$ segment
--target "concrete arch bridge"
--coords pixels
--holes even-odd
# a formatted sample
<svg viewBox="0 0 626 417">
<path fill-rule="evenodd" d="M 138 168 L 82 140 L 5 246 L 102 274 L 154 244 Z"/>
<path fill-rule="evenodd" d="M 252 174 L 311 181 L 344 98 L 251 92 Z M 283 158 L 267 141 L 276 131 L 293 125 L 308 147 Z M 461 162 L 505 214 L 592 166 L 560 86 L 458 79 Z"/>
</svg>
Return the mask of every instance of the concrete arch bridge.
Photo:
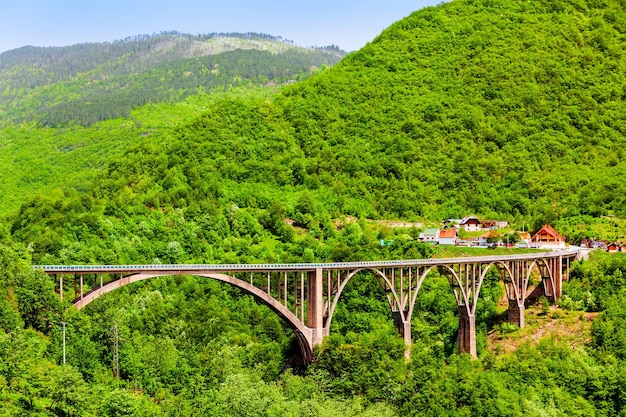
<svg viewBox="0 0 626 417">
<path fill-rule="evenodd" d="M 328 334 L 335 309 L 346 284 L 359 272 L 369 272 L 376 278 L 384 290 L 393 314 L 394 324 L 405 341 L 407 359 L 410 353 L 411 339 L 411 321 L 419 291 L 426 277 L 435 270 L 447 277 L 455 296 L 459 312 L 458 351 L 476 357 L 476 337 L 475 314 L 482 284 L 489 269 L 496 269 L 503 280 L 509 302 L 509 320 L 524 328 L 524 310 L 532 271 L 539 271 L 545 296 L 553 302 L 561 296 L 562 281 L 568 277 L 571 262 L 579 256 L 577 249 L 537 253 L 455 258 L 329 263 L 285 264 L 248 264 L 102 265 L 38 265 L 33 267 L 55 277 L 56 289 L 63 300 L 64 278 L 73 280 L 75 298 L 72 303 L 80 309 L 104 294 L 131 283 L 156 277 L 175 275 L 188 275 L 210 278 L 238 287 L 268 306 L 294 330 L 305 362 L 313 361 L 313 350 Z"/>
</svg>

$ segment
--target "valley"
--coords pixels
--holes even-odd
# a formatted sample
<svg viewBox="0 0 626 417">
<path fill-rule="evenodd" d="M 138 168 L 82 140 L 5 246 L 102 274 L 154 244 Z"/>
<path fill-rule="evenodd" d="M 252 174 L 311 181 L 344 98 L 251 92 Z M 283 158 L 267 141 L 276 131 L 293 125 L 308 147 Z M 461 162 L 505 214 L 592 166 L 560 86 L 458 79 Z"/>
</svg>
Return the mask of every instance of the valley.
<svg viewBox="0 0 626 417">
<path fill-rule="evenodd" d="M 433 269 L 423 281 L 410 315 L 394 313 L 386 299 L 390 292 L 371 274 L 358 272 L 344 283 L 327 333 L 311 352 L 313 363 L 301 367 L 297 331 L 247 291 L 207 277 L 178 274 L 138 280 L 101 296 L 79 311 L 70 297 L 98 286 L 98 276 L 64 275 L 64 299 L 59 298 L 59 278 L 32 269 L 32 265 L 306 264 L 436 259 L 537 253 L 535 248 L 508 248 L 506 239 L 553 229 L 569 247 L 586 242 L 626 243 L 624 161 L 625 130 L 626 12 L 618 0 L 491 1 L 456 0 L 417 11 L 387 28 L 363 48 L 347 55 L 336 47 L 302 49 L 271 35 L 165 33 L 108 44 L 85 44 L 62 48 L 19 48 L 0 56 L 0 415 L 79 416 L 496 416 L 622 416 L 626 383 L 625 254 L 593 249 L 588 260 L 571 263 L 559 297 L 547 301 L 545 273 L 558 267 L 529 269 L 529 292 L 545 295 L 521 300 L 527 314 L 524 328 L 507 323 L 508 299 L 501 269 L 487 269 L 474 304 L 475 353 L 458 355 L 461 308 L 455 295 L 460 289 L 441 267 Z M 429 229 L 446 230 L 441 221 L 468 219 L 470 214 L 489 223 L 456 233 L 465 246 L 428 243 Z M 275 275 L 266 290 L 303 318 L 307 313 Z M 398 333 L 398 316 L 411 340 L 410 360 L 406 359 L 407 343 Z M 482 230 L 505 220 L 508 224 L 492 237 Z M 259 292 L 267 275 L 252 277 Z"/>
</svg>

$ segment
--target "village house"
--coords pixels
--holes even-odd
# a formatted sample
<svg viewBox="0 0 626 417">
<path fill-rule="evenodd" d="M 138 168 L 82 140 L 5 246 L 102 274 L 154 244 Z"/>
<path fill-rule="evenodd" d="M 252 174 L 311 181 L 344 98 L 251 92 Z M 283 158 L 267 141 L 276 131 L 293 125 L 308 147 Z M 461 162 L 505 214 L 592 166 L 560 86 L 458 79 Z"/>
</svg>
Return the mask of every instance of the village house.
<svg viewBox="0 0 626 417">
<path fill-rule="evenodd" d="M 486 233 L 482 235 L 477 237 L 469 238 L 467 239 L 468 245 L 469 246 L 476 246 L 483 247 L 487 246 Z"/>
<path fill-rule="evenodd" d="M 519 234 L 520 238 L 519 242 L 517 246 L 521 248 L 526 248 L 530 247 L 531 243 L 531 238 L 532 240 L 530 233 L 526 232 L 520 232 Z"/>
<path fill-rule="evenodd" d="M 492 220 L 482 220 L 481 223 L 482 229 L 485 230 L 490 230 L 495 229 L 497 228 L 496 221 Z"/>
<path fill-rule="evenodd" d="M 580 243 L 580 246 L 584 248 L 596 249 L 600 249 L 604 250 L 607 248 L 607 244 L 605 241 L 601 240 L 594 239 L 588 238 L 583 238 Z"/>
<path fill-rule="evenodd" d="M 531 246 L 539 248 L 554 249 L 560 249 L 565 248 L 565 240 L 553 227 L 548 224 L 546 224 L 532 237 L 531 242 Z"/>
<path fill-rule="evenodd" d="M 419 238 L 420 242 L 431 243 L 437 243 L 439 239 L 440 232 L 438 228 L 426 228 L 423 233 L 420 233 Z"/>
<path fill-rule="evenodd" d="M 441 228 L 446 229 L 453 227 L 458 229 L 461 228 L 469 232 L 486 230 L 493 230 L 508 227 L 508 221 L 488 220 L 479 220 L 475 215 L 469 215 L 461 219 L 457 219 L 449 218 L 442 221 Z"/>
<path fill-rule="evenodd" d="M 532 237 L 531 237 L 530 233 L 526 232 L 519 232 L 520 242 L 523 242 L 527 244 L 528 245 L 530 245 Z"/>
<path fill-rule="evenodd" d="M 482 225 L 478 218 L 475 216 L 466 216 L 460 221 L 459 226 L 463 228 L 467 231 L 478 231 L 482 230 Z"/>
<path fill-rule="evenodd" d="M 455 228 L 450 228 L 452 229 L 441 230 L 439 234 L 438 244 L 442 245 L 456 245 L 458 237 L 457 236 L 457 232 Z"/>
</svg>

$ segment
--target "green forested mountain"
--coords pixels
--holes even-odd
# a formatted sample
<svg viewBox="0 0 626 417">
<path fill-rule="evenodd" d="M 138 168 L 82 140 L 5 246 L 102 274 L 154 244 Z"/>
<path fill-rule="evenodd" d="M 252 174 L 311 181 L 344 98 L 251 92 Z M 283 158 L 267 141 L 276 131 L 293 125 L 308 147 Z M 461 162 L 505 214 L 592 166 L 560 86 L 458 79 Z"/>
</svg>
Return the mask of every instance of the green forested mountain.
<svg viewBox="0 0 626 417">
<path fill-rule="evenodd" d="M 194 36 L 175 33 L 166 33 L 159 35 L 136 37 L 108 44 L 83 44 L 59 48 L 20 48 L 0 55 L 0 184 L 3 192 L 0 198 L 0 214 L 17 209 L 20 203 L 37 192 L 52 193 L 56 187 L 65 187 L 85 191 L 89 191 L 95 173 L 125 150 L 151 135 L 161 135 L 180 123 L 188 123 L 214 100 L 231 90 L 238 94 L 245 90 L 256 90 L 263 96 L 273 93 L 278 86 L 305 78 L 340 60 L 344 53 L 335 47 L 319 48 L 301 48 L 275 37 L 259 34 L 217 34 Z M 132 111 L 145 104 L 141 110 Z"/>
<path fill-rule="evenodd" d="M 44 125 L 55 126 L 73 123 L 87 125 L 115 117 L 130 115 L 130 110 L 140 105 L 165 101 L 174 102 L 201 91 L 209 92 L 234 86 L 269 83 L 278 84 L 300 79 L 320 67 L 334 65 L 345 54 L 336 47 L 314 48 L 297 47 L 279 38 L 261 34 L 214 34 L 193 36 L 174 32 L 157 35 L 138 36 L 111 43 L 92 43 L 61 47 L 24 47 L 0 54 L 0 119 L 13 122 L 34 121 Z"/>
<path fill-rule="evenodd" d="M 445 277 L 432 276 L 424 283 L 412 324 L 412 359 L 407 364 L 383 292 L 371 276 L 360 275 L 345 289 L 328 340 L 319 348 L 317 362 L 305 370 L 289 369 L 295 339 L 274 314 L 226 285 L 185 277 L 156 279 L 115 290 L 79 312 L 55 298 L 49 278 L 28 269 L 28 263 L 169 263 L 304 262 L 429 257 L 441 250 L 416 241 L 418 229 L 393 230 L 366 219 L 397 218 L 432 221 L 473 213 L 532 224 L 555 220 L 574 225 L 607 213 L 624 217 L 624 95 L 626 10 L 622 0 L 457 0 L 414 13 L 391 26 L 364 48 L 345 57 L 338 65 L 292 85 L 190 97 L 178 104 L 152 104 L 134 110 L 130 118 L 108 121 L 117 133 L 134 132 L 134 145 L 97 173 L 90 189 L 61 189 L 26 200 L 0 231 L 0 328 L 0 407 L 10 415 L 33 415 L 318 416 L 621 416 L 626 412 L 626 331 L 623 300 L 626 258 L 597 253 L 590 261 L 574 265 L 558 309 L 534 308 L 535 321 L 548 320 L 544 335 L 560 324 L 587 329 L 571 338 L 554 336 L 523 344 L 508 354 L 488 346 L 495 336 L 514 343 L 522 337 L 521 331 L 505 324 L 504 290 L 496 273 L 486 276 L 476 314 L 479 360 L 454 355 L 457 329 L 456 304 Z M 61 320 L 68 323 L 68 365 L 61 365 Z M 119 379 L 113 373 L 114 327 L 118 335 Z M 35 126 L 19 125 L 25 138 Z M 66 132 L 48 126 L 50 137 Z M 105 123 L 83 129 L 106 128 Z"/>
<path fill-rule="evenodd" d="M 415 13 L 390 27 L 365 48 L 351 55 L 329 73 L 290 88 L 279 101 L 307 160 L 306 170 L 341 194 L 365 200 L 373 215 L 454 217 L 470 212 L 494 215 L 542 217 L 551 214 L 624 212 L 623 150 L 625 138 L 626 17 L 623 3 L 615 1 L 543 1 L 517 2 L 459 1 Z"/>
<path fill-rule="evenodd" d="M 221 204 L 232 202 L 241 207 L 264 208 L 272 198 L 259 198 L 260 189 L 289 196 L 308 190 L 330 216 L 350 215 L 372 218 L 392 217 L 437 219 L 462 216 L 470 211 L 484 216 L 522 219 L 536 225 L 562 216 L 581 215 L 624 214 L 623 150 L 625 138 L 624 76 L 626 72 L 623 6 L 618 2 L 559 2 L 499 3 L 458 1 L 417 12 L 392 26 L 363 49 L 347 56 L 342 62 L 322 74 L 284 88 L 276 99 L 255 102 L 235 99 L 216 104 L 166 141 L 150 140 L 110 166 L 97 193 L 114 202 L 118 193 L 136 194 L 143 205 L 173 204 L 182 210 L 207 198 L 196 184 L 217 184 Z M 155 162 L 146 167 L 145 154 L 150 153 Z M 148 195 L 157 195 L 158 201 L 144 202 Z M 166 179 L 176 171 L 174 184 Z M 296 197 L 278 197 L 283 202 Z"/>
</svg>

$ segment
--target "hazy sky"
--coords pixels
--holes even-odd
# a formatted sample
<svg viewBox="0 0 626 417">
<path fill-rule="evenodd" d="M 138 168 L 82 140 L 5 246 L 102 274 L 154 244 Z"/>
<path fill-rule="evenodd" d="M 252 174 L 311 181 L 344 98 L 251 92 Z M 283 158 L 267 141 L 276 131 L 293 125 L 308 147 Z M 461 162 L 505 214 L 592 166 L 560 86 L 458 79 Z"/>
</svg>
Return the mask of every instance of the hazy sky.
<svg viewBox="0 0 626 417">
<path fill-rule="evenodd" d="M 149 34 L 173 30 L 192 34 L 218 32 L 255 32 L 268 34 L 289 39 L 302 46 L 324 46 L 334 44 L 347 51 L 357 50 L 373 39 L 386 27 L 408 15 L 413 11 L 443 2 L 440 0 L 320 0 L 314 1 L 282 0 L 102 0 L 4 0 L 0 10 L 0 52 L 28 45 L 41 46 L 61 46 L 84 42 L 112 41 L 139 34 Z"/>
</svg>

